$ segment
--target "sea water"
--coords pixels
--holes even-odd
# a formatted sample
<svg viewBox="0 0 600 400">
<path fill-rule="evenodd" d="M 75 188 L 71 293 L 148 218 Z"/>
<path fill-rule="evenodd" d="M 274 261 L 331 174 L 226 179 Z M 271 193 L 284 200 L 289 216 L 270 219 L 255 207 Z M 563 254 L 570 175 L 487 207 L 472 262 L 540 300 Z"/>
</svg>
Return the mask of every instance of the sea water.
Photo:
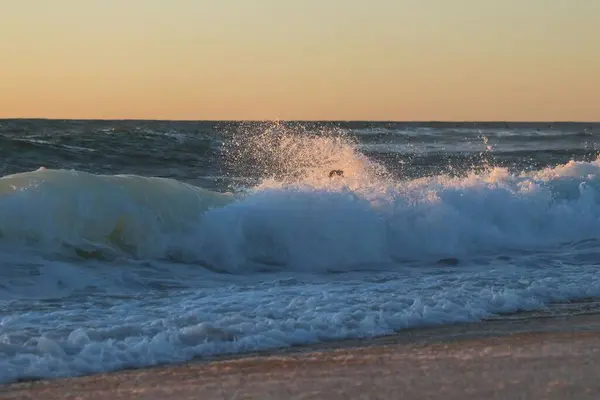
<svg viewBox="0 0 600 400">
<path fill-rule="evenodd" d="M 0 382 L 77 375 L 190 360 L 197 357 L 248 352 L 352 338 L 369 338 L 409 328 L 507 318 L 525 311 L 549 311 L 558 304 L 575 304 L 562 312 L 585 312 L 577 303 L 600 296 L 600 162 L 596 149 L 600 124 L 411 123 L 214 123 L 200 122 L 4 120 L 0 122 L 0 153 L 3 173 L 0 188 Z M 331 169 L 343 169 L 344 176 L 328 177 Z"/>
</svg>

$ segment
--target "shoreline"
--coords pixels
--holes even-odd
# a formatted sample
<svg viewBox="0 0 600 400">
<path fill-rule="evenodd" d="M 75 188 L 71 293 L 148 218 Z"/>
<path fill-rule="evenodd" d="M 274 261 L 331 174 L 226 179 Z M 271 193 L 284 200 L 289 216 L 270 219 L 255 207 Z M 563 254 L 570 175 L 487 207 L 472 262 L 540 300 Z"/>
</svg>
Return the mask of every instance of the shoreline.
<svg viewBox="0 0 600 400">
<path fill-rule="evenodd" d="M 600 314 L 584 314 L 572 316 L 552 316 L 458 324 L 407 330 L 391 335 L 370 339 L 348 340 L 262 352 L 219 356 L 183 363 L 124 370 L 80 377 L 17 382 L 0 386 L 0 397 L 4 399 L 52 399 L 67 398 L 90 399 L 227 399 L 258 398 L 262 399 L 357 398 L 442 398 L 446 399 L 485 398 L 600 398 L 600 383 L 595 366 L 600 362 Z"/>
</svg>

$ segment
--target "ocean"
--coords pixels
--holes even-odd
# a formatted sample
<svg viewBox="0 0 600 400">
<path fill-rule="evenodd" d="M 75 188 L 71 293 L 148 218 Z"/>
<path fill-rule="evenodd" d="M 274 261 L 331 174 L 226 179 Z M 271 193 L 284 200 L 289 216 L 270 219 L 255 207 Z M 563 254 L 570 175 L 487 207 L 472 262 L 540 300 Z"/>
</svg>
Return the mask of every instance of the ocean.
<svg viewBox="0 0 600 400">
<path fill-rule="evenodd" d="M 140 121 L 0 120 L 0 383 L 80 375 L 186 361 L 200 358 L 387 335 L 407 329 L 477 321 L 523 319 L 597 312 L 600 307 L 600 192 L 599 123 L 202 122 Z M 328 176 L 331 170 L 343 170 L 343 176 Z"/>
</svg>

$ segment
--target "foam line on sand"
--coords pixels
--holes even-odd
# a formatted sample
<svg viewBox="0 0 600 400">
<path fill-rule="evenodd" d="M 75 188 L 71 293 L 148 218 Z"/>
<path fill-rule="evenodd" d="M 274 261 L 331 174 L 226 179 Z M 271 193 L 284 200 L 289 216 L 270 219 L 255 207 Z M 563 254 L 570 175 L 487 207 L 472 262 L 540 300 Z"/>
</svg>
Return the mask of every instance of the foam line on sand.
<svg viewBox="0 0 600 400">
<path fill-rule="evenodd" d="M 447 399 L 565 398 L 590 399 L 600 398 L 600 382 L 597 378 L 597 367 L 600 362 L 600 315 L 584 315 L 579 316 L 500 321 L 415 330 L 372 340 L 343 342 L 278 352 L 199 361 L 186 364 L 125 371 L 77 378 L 17 383 L 0 387 L 0 398 L 7 399 L 192 399 Z"/>
</svg>

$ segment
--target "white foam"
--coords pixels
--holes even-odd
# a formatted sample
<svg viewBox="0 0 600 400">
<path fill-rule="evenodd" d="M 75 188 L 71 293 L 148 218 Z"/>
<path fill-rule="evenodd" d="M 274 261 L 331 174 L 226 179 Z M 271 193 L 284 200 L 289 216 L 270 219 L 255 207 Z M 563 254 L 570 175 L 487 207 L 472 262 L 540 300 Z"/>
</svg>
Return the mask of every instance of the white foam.
<svg viewBox="0 0 600 400">
<path fill-rule="evenodd" d="M 346 279 L 299 280 L 293 285 L 271 282 L 208 288 L 198 291 L 186 291 L 126 301 L 113 301 L 111 306 L 103 308 L 92 303 L 67 302 L 37 311 L 32 306 L 28 313 L 11 312 L 1 317 L 0 352 L 0 381 L 6 382 L 25 377 L 49 377 L 85 374 L 128 367 L 144 366 L 167 362 L 178 362 L 200 356 L 260 350 L 338 339 L 377 336 L 410 327 L 479 320 L 497 313 L 539 308 L 550 302 L 570 298 L 600 294 L 600 280 L 593 266 L 567 270 L 557 265 L 547 264 L 536 271 L 517 270 L 498 263 L 488 270 L 457 270 L 440 274 L 430 274 L 420 270 L 393 275 L 364 275 Z"/>
<path fill-rule="evenodd" d="M 505 252 L 555 246 L 565 242 L 583 240 L 600 236 L 600 162 L 572 163 L 531 173 L 512 175 L 505 169 L 496 168 L 482 174 L 472 174 L 465 178 L 433 177 L 405 182 L 372 181 L 362 182 L 360 176 L 334 182 L 308 179 L 284 185 L 274 181 L 265 181 L 248 197 L 234 204 L 210 211 L 205 215 L 197 242 L 199 259 L 231 271 L 238 271 L 248 267 L 249 261 L 264 260 L 263 264 L 279 265 L 298 270 L 346 270 L 400 260 L 420 261 L 480 254 L 501 254 Z"/>
</svg>

